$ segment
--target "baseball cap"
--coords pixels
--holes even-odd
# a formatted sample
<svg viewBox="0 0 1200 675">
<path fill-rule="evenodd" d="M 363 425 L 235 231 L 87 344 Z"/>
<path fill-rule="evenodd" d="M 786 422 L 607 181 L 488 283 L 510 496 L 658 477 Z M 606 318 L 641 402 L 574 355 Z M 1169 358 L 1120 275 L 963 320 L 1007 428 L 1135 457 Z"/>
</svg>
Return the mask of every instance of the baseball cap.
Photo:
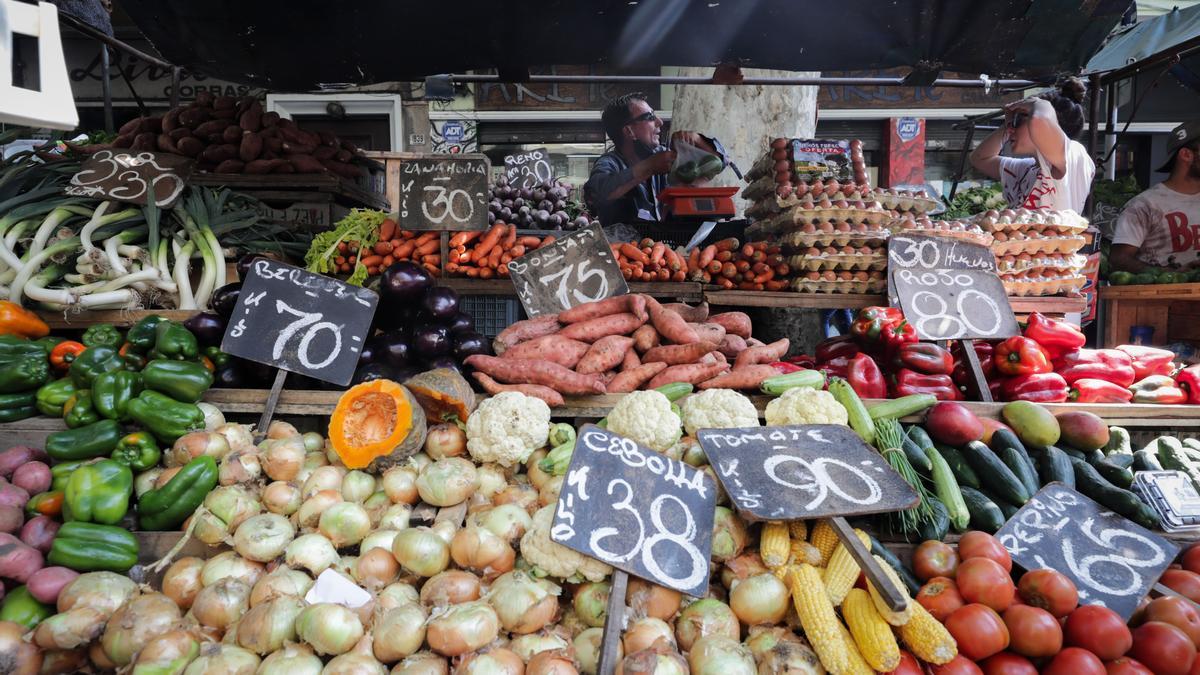
<svg viewBox="0 0 1200 675">
<path fill-rule="evenodd" d="M 1181 148 L 1186 146 L 1200 138 L 1200 118 L 1180 124 L 1170 132 L 1167 149 L 1168 159 L 1157 171 L 1161 173 L 1170 173 L 1174 163 L 1176 152 Z"/>
</svg>

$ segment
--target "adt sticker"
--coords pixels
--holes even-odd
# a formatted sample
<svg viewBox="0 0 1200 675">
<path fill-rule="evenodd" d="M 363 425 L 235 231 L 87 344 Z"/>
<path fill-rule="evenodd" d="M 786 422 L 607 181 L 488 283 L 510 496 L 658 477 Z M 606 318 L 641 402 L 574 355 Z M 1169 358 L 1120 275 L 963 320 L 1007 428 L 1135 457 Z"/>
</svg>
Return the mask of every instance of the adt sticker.
<svg viewBox="0 0 1200 675">
<path fill-rule="evenodd" d="M 442 133 L 444 141 L 448 143 L 458 143 L 462 142 L 465 136 L 465 125 L 460 121 L 448 121 L 443 124 Z"/>
<path fill-rule="evenodd" d="M 910 142 L 917 138 L 920 132 L 921 126 L 921 120 L 917 118 L 906 117 L 898 119 L 897 128 L 897 134 L 902 141 Z"/>
</svg>

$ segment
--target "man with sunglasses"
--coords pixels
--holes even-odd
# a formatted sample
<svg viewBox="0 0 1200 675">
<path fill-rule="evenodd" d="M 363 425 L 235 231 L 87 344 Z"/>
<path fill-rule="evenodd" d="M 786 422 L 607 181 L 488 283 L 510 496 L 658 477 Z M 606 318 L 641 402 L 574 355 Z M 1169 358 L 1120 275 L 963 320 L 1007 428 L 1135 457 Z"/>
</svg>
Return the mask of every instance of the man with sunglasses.
<svg viewBox="0 0 1200 675">
<path fill-rule="evenodd" d="M 647 102 L 644 93 L 632 93 L 615 98 L 607 104 L 602 114 L 602 121 L 607 135 L 615 147 L 597 159 L 584 189 L 585 199 L 594 215 L 605 225 L 643 221 L 659 221 L 657 194 L 667 187 L 667 176 L 677 154 L 660 143 L 660 134 L 663 123 Z M 724 150 L 718 142 L 691 131 L 678 131 L 672 134 L 672 143 L 683 142 L 719 156 L 728 164 Z"/>
</svg>

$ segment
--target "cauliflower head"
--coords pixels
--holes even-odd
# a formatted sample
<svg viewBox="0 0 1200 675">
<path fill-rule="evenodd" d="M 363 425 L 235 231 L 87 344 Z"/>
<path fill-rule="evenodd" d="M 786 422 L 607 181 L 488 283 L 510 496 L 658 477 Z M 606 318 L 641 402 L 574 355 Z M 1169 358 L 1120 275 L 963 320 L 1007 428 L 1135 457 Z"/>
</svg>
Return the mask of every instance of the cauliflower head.
<svg viewBox="0 0 1200 675">
<path fill-rule="evenodd" d="M 846 425 L 848 421 L 847 411 L 829 392 L 805 387 L 795 387 L 785 391 L 783 395 L 768 403 L 765 411 L 766 425 L 773 426 L 807 424 L 835 424 Z"/>
<path fill-rule="evenodd" d="M 736 391 L 729 389 L 709 389 L 692 395 L 685 399 L 681 407 L 684 429 L 688 435 L 695 435 L 698 429 L 755 427 L 759 426 L 758 412 L 749 398 Z"/>
<path fill-rule="evenodd" d="M 551 415 L 550 407 L 540 399 L 517 392 L 503 392 L 481 402 L 475 411 L 468 417 L 466 425 L 467 448 L 471 458 L 480 463 L 492 462 L 508 467 L 525 462 L 534 450 L 545 445 L 548 439 Z"/>
<path fill-rule="evenodd" d="M 555 504 L 550 504 L 537 511 L 532 518 L 533 525 L 523 536 L 520 543 L 521 556 L 529 563 L 541 569 L 551 576 L 563 579 L 567 579 L 577 575 L 594 582 L 601 581 L 611 573 L 612 569 L 609 565 L 583 555 L 552 540 L 549 535 L 553 524 Z"/>
<path fill-rule="evenodd" d="M 681 421 L 671 408 L 671 401 L 659 391 L 649 390 L 647 391 L 635 391 L 624 395 L 608 415 L 607 429 L 614 433 L 627 437 L 642 445 L 659 452 L 666 452 L 682 436 Z"/>
</svg>

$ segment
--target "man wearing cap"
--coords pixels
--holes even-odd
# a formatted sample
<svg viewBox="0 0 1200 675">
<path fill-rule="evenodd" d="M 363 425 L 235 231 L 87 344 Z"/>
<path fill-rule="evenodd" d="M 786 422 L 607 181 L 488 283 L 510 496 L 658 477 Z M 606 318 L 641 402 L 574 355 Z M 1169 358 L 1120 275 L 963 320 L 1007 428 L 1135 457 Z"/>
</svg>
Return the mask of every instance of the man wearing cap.
<svg viewBox="0 0 1200 675">
<path fill-rule="evenodd" d="M 1193 120 L 1176 127 L 1171 133 L 1168 145 L 1168 161 L 1157 171 L 1171 174 L 1167 180 L 1139 194 L 1128 203 L 1119 218 L 1114 233 L 1109 260 L 1114 270 L 1122 270 L 1137 273 L 1153 268 L 1181 270 L 1200 267 L 1200 120 Z"/>
</svg>

